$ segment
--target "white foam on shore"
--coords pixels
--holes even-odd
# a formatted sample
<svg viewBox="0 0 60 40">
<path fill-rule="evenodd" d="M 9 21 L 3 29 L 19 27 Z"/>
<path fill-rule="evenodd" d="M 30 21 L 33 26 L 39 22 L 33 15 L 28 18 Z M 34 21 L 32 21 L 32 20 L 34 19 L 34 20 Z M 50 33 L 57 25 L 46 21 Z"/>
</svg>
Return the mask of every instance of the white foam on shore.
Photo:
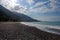
<svg viewBox="0 0 60 40">
<path fill-rule="evenodd" d="M 60 30 L 60 27 L 55 26 L 43 25 L 39 24 L 35 24 L 32 22 L 20 22 L 23 24 L 28 25 L 32 27 L 35 27 L 43 31 L 45 31 L 51 33 L 59 34 L 60 36 L 60 33 L 59 33 L 55 31 L 51 31 L 46 29 L 47 27 L 50 28 Z"/>
<path fill-rule="evenodd" d="M 35 24 L 32 22 L 20 22 L 23 24 L 35 27 L 47 27 L 56 29 L 60 29 L 60 26 L 55 26 L 45 25 L 39 24 Z"/>
</svg>

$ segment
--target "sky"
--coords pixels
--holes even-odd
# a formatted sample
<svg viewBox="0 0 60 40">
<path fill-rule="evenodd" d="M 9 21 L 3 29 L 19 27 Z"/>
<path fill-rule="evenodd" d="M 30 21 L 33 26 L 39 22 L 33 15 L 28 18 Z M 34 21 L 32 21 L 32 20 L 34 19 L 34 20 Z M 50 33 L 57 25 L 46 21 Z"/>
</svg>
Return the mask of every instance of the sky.
<svg viewBox="0 0 60 40">
<path fill-rule="evenodd" d="M 0 1 L 0 5 L 1 5 L 10 10 L 10 11 L 14 11 L 25 14 L 35 19 L 43 21 L 60 21 L 60 0 L 3 0 L 5 1 L 1 0 Z"/>
</svg>

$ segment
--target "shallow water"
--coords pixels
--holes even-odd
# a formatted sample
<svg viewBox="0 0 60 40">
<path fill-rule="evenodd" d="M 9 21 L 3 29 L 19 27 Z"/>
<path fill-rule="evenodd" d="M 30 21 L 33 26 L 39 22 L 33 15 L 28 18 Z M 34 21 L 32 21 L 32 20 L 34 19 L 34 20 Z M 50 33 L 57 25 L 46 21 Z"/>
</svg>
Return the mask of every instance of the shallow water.
<svg viewBox="0 0 60 40">
<path fill-rule="evenodd" d="M 50 33 L 59 34 L 60 36 L 60 22 L 20 22 L 23 24 L 31 26 L 31 27 L 35 27 L 43 31 L 49 32 Z"/>
</svg>

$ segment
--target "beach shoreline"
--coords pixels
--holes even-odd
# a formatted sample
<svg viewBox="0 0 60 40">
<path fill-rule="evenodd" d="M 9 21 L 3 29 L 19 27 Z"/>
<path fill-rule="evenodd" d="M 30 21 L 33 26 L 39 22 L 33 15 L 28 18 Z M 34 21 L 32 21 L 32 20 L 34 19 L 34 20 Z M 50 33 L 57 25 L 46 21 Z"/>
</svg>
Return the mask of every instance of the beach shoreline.
<svg viewBox="0 0 60 40">
<path fill-rule="evenodd" d="M 43 31 L 40 30 L 35 27 L 30 26 L 22 24 L 19 22 L 1 22 L 0 25 L 0 39 L 5 40 L 5 39 L 10 40 L 20 40 L 18 39 L 23 40 L 60 40 L 60 35 L 53 34 Z"/>
<path fill-rule="evenodd" d="M 21 22 L 21 24 L 23 24 L 27 25 L 31 27 L 35 27 L 40 30 L 51 33 L 55 34 L 60 35 L 60 26 L 59 26 L 54 25 L 56 26 L 49 25 L 39 24 L 37 24 L 41 22 Z"/>
</svg>

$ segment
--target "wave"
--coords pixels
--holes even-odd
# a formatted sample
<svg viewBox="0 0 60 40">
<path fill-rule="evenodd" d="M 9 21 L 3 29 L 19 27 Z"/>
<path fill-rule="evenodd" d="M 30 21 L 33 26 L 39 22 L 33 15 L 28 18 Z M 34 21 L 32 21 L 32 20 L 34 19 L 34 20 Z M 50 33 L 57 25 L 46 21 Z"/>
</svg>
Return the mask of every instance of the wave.
<svg viewBox="0 0 60 40">
<path fill-rule="evenodd" d="M 55 34 L 59 34 L 60 36 L 60 26 L 53 25 L 49 25 L 39 24 L 36 22 L 21 22 L 21 23 L 29 26 L 38 28 L 40 30 L 44 31 Z"/>
</svg>

